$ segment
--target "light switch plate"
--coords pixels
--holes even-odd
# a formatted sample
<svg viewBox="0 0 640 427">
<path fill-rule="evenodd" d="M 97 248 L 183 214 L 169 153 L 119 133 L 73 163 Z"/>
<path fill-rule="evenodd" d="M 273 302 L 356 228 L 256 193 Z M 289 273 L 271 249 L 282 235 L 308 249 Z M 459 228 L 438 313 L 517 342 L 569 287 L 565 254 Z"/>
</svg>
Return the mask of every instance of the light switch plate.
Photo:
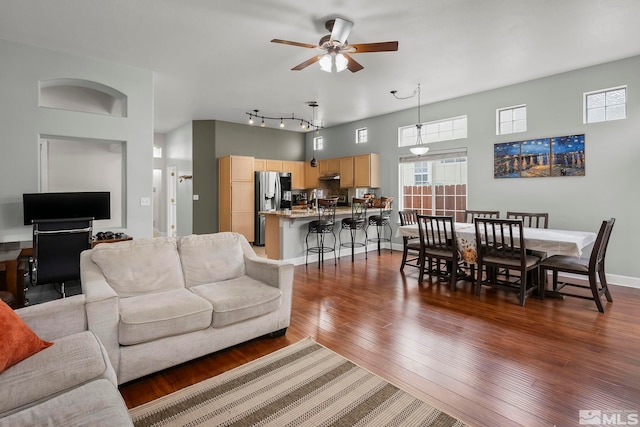
<svg viewBox="0 0 640 427">
<path fill-rule="evenodd" d="M 149 206 L 151 205 L 151 201 L 150 197 L 141 197 L 140 200 L 140 205 L 143 206 Z"/>
</svg>

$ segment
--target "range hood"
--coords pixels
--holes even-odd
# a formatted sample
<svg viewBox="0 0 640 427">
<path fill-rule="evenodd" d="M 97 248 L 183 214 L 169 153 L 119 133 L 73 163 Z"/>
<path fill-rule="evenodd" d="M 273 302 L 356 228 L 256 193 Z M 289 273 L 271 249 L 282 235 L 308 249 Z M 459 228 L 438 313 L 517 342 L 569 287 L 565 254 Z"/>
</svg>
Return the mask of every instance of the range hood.
<svg viewBox="0 0 640 427">
<path fill-rule="evenodd" d="M 335 174 L 330 174 L 321 176 L 317 179 L 321 180 L 339 180 L 340 178 L 340 174 L 338 173 L 333 173 Z"/>
</svg>

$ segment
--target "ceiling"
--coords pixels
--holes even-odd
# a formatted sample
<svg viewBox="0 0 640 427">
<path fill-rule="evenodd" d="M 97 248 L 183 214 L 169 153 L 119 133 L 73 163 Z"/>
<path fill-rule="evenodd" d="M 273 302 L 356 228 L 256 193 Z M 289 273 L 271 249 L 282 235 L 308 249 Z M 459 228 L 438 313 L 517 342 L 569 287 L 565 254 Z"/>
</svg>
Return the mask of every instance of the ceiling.
<svg viewBox="0 0 640 427">
<path fill-rule="evenodd" d="M 155 132 L 164 133 L 195 119 L 212 119 L 247 124 L 247 112 L 257 109 L 266 116 L 296 116 L 312 120 L 312 110 L 306 102 L 317 100 L 316 123 L 331 126 L 414 107 L 416 100 L 396 100 L 389 92 L 396 89 L 399 95 L 410 95 L 419 82 L 422 88 L 421 101 L 425 104 L 640 54 L 639 0 L 627 0 L 373 0 L 0 0 L 0 38 L 153 71 L 155 90 Z M 315 64 L 301 71 L 289 70 L 317 53 L 312 49 L 269 43 L 274 38 L 316 44 L 325 33 L 324 21 L 338 16 L 355 22 L 348 42 L 365 43 L 398 40 L 398 52 L 366 53 L 352 56 L 366 68 L 358 72 L 325 73 Z M 287 129 L 302 130 L 291 121 Z M 269 124 L 277 128 L 279 120 Z"/>
</svg>

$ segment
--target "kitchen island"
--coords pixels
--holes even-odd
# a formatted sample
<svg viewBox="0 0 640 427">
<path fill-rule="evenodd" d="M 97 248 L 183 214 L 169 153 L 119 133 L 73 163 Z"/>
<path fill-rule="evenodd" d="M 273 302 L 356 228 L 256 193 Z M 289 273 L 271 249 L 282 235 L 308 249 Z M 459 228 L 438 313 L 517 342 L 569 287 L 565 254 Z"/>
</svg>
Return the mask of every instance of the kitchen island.
<svg viewBox="0 0 640 427">
<path fill-rule="evenodd" d="M 304 262 L 305 252 L 305 238 L 308 233 L 308 223 L 319 218 L 315 210 L 297 207 L 289 211 L 282 210 L 258 212 L 265 217 L 265 251 L 268 258 L 273 259 L 286 259 L 298 264 Z M 336 223 L 334 229 L 336 240 L 336 251 L 338 251 L 341 220 L 352 215 L 352 207 L 337 207 L 336 212 Z M 348 233 L 343 233 L 343 239 L 351 238 Z M 317 262 L 317 255 L 313 255 L 313 262 Z"/>
</svg>

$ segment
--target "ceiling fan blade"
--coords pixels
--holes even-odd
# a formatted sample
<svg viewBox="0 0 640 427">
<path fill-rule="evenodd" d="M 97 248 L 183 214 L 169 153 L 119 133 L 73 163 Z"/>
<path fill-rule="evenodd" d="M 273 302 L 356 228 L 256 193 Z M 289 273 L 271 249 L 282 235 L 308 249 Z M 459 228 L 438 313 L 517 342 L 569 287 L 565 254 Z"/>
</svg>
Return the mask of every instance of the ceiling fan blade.
<svg viewBox="0 0 640 427">
<path fill-rule="evenodd" d="M 272 39 L 271 42 L 301 47 L 310 48 L 318 48 L 318 46 L 306 43 L 303 43 L 285 40 L 277 39 Z"/>
<path fill-rule="evenodd" d="M 348 61 L 347 67 L 350 71 L 354 73 L 363 69 L 364 67 L 359 63 L 352 58 L 352 57 L 345 53 L 343 53 L 344 56 Z"/>
<path fill-rule="evenodd" d="M 291 69 L 292 70 L 298 71 L 303 69 L 317 62 L 321 59 L 323 55 L 317 55 L 300 64 L 299 64 Z"/>
<path fill-rule="evenodd" d="M 373 52 L 394 51 L 398 50 L 398 41 L 390 41 L 388 42 L 370 43 L 349 45 L 348 48 L 351 49 L 355 49 L 355 51 L 350 51 L 350 53 L 360 53 Z"/>
<path fill-rule="evenodd" d="M 340 18 L 335 18 L 332 31 L 331 32 L 331 40 L 338 41 L 343 45 L 345 44 L 349 35 L 354 24 L 353 22 Z"/>
</svg>

